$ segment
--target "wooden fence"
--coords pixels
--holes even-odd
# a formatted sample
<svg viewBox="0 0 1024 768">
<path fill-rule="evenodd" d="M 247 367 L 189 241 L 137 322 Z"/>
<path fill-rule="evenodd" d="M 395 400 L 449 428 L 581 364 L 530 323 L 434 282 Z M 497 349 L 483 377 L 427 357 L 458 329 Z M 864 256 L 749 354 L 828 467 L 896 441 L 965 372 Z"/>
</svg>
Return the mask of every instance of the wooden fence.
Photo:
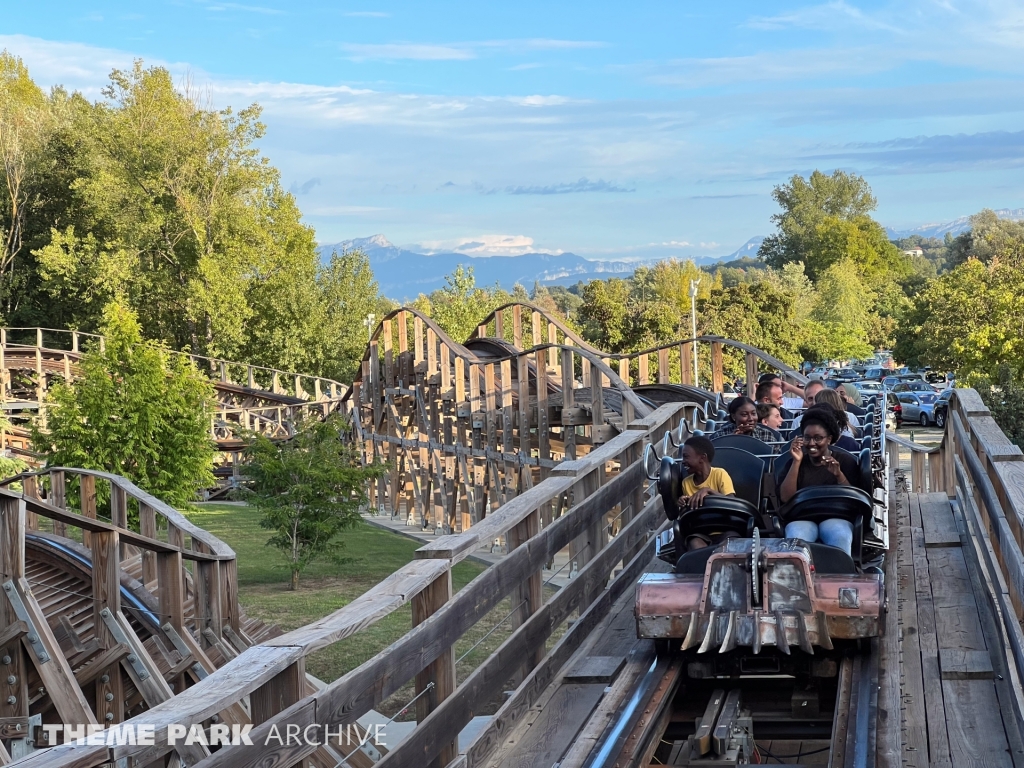
<svg viewBox="0 0 1024 768">
<path fill-rule="evenodd" d="M 1005 436 L 974 389 L 956 389 L 950 400 L 948 419 L 940 446 L 928 448 L 887 433 L 887 449 L 890 467 L 898 470 L 902 455 L 910 451 L 910 468 L 904 473 L 908 492 L 944 492 L 955 501 L 963 518 L 975 560 L 983 574 L 997 628 L 997 636 L 991 639 L 1006 657 L 1013 696 L 1014 715 L 1018 722 L 1024 717 L 1024 636 L 1021 623 L 1024 619 L 1024 453 Z"/>
<path fill-rule="evenodd" d="M 128 722 L 155 725 L 155 745 L 92 746 L 79 743 L 56 746 L 23 759 L 18 765 L 89 768 L 130 756 L 139 767 L 154 764 L 168 754 L 167 733 L 169 725 L 205 724 L 232 704 L 248 701 L 254 746 L 225 746 L 190 767 L 297 765 L 304 761 L 333 767 L 330 748 L 308 743 L 325 740 L 325 729 L 349 724 L 414 679 L 418 727 L 379 763 L 382 767 L 477 766 L 493 751 L 501 738 L 523 715 L 614 603 L 632 585 L 653 556 L 653 533 L 664 520 L 659 496 L 648 498 L 642 456 L 645 445 L 678 426 L 686 408 L 672 403 L 633 423 L 621 434 L 585 456 L 555 467 L 547 479 L 523 492 L 464 532 L 443 536 L 416 551 L 416 559 L 337 612 L 310 625 L 252 647 L 198 683 Z M 307 655 L 363 630 L 408 602 L 412 604 L 413 629 L 367 662 L 310 696 L 306 692 L 304 666 Z M 454 644 L 506 598 L 511 598 L 514 632 L 460 684 L 456 686 Z M 510 552 L 457 593 L 452 593 L 452 566 L 498 537 L 508 537 Z M 545 602 L 542 581 L 545 565 L 574 542 L 581 565 L 578 575 Z M 471 744 L 456 743 L 463 726 L 510 680 L 520 683 Z M 288 743 L 267 739 L 274 728 L 281 733 L 298 725 L 305 738 Z M 547 521 L 543 511 L 568 499 L 566 512 Z M 549 651 L 545 643 L 572 616 L 577 617 Z"/>
</svg>

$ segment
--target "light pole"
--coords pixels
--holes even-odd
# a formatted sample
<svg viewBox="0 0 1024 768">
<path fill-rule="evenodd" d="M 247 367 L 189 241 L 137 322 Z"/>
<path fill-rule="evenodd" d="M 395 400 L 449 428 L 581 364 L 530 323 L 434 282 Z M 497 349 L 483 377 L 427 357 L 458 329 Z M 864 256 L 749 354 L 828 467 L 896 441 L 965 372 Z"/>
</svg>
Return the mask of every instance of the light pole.
<svg viewBox="0 0 1024 768">
<path fill-rule="evenodd" d="M 701 279 L 691 280 L 689 293 L 691 300 L 692 343 L 693 357 L 693 383 L 695 387 L 699 386 L 698 360 L 696 320 L 696 305 L 697 289 Z"/>
<path fill-rule="evenodd" d="M 372 331 L 374 326 L 375 320 L 375 314 L 369 313 L 363 321 L 363 325 L 367 328 L 368 338 L 368 345 L 372 338 Z"/>
</svg>

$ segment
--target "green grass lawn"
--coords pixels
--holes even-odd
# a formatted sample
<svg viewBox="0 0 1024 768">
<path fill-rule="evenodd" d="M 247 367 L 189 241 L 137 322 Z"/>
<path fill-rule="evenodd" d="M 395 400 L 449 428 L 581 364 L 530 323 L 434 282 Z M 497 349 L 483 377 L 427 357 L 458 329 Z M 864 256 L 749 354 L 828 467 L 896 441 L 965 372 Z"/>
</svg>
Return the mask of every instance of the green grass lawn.
<svg viewBox="0 0 1024 768">
<path fill-rule="evenodd" d="M 199 511 L 190 516 L 193 522 L 229 544 L 237 553 L 240 601 L 246 613 L 287 630 L 304 626 L 339 609 L 414 558 L 414 552 L 420 545 L 412 539 L 360 522 L 357 527 L 344 533 L 346 563 L 327 561 L 313 564 L 302 574 L 298 591 L 291 591 L 284 557 L 278 550 L 265 546 L 271 532 L 259 528 L 257 513 L 248 506 L 210 503 L 199 506 Z M 406 605 L 368 628 L 307 658 L 307 672 L 329 683 L 358 666 L 395 641 L 411 628 L 411 607 Z M 509 635 L 511 621 L 506 621 L 456 666 L 460 682 Z M 510 601 L 506 599 L 456 644 L 456 659 L 464 655 L 511 611 Z M 458 591 L 486 568 L 481 564 L 466 559 L 453 568 L 453 586 Z M 379 707 L 389 717 L 400 710 L 412 697 L 411 683 Z"/>
</svg>

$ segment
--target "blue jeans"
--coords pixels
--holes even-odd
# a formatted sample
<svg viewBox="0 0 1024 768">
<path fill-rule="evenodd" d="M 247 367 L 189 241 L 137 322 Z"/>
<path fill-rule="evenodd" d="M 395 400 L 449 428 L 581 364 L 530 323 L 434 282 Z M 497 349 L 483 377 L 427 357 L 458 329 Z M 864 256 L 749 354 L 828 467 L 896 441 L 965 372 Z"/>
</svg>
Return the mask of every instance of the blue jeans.
<svg viewBox="0 0 1024 768">
<path fill-rule="evenodd" d="M 823 521 L 820 525 L 809 521 L 795 521 L 787 524 L 785 528 L 785 537 L 790 538 L 796 538 L 810 543 L 817 542 L 820 538 L 821 543 L 839 548 L 848 554 L 852 554 L 853 528 L 851 523 L 842 519 L 835 518 Z"/>
</svg>

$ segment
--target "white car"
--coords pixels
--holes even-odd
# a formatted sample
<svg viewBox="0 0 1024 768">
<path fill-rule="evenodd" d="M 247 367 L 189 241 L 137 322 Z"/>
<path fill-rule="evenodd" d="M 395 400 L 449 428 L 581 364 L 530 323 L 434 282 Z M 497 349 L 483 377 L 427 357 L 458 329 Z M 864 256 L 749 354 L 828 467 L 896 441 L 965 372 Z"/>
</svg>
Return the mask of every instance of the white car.
<svg viewBox="0 0 1024 768">
<path fill-rule="evenodd" d="M 855 382 L 854 385 L 862 395 L 868 396 L 880 394 L 884 391 L 884 388 L 880 381 L 866 380 L 864 381 Z"/>
</svg>

